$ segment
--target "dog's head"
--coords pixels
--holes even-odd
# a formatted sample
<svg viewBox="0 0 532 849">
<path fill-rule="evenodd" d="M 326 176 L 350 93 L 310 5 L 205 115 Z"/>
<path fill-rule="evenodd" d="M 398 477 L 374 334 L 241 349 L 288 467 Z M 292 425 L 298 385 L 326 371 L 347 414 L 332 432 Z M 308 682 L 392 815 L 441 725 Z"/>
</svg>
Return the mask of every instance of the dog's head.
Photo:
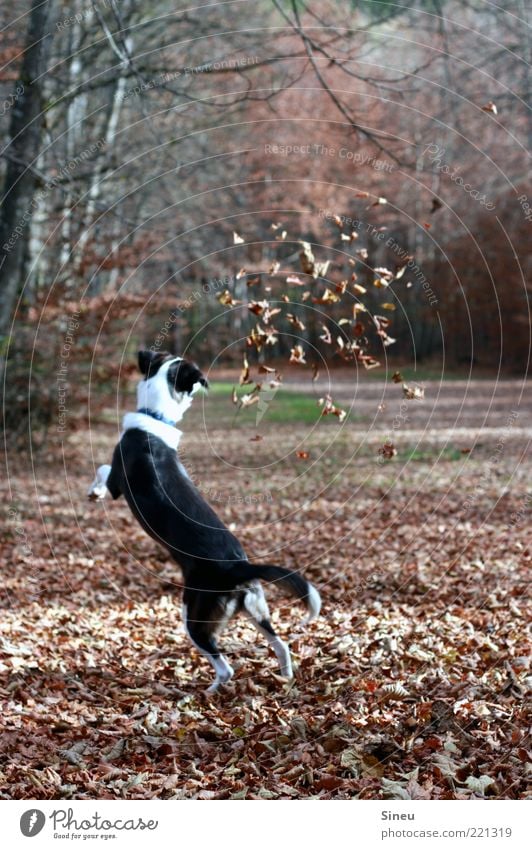
<svg viewBox="0 0 532 849">
<path fill-rule="evenodd" d="M 166 352 L 155 352 L 148 350 L 143 350 L 138 352 L 138 365 L 144 379 L 140 383 L 138 387 L 138 395 L 139 407 L 158 411 L 170 419 L 179 421 L 190 404 L 195 393 L 201 388 L 208 389 L 208 382 L 202 372 L 195 364 Z"/>
<path fill-rule="evenodd" d="M 146 381 L 155 378 L 161 371 L 161 378 L 164 375 L 171 392 L 181 394 L 186 393 L 190 395 L 195 393 L 200 387 L 208 389 L 208 381 L 196 365 L 180 357 L 176 357 L 167 352 L 155 352 L 148 350 L 143 350 L 138 352 L 138 362 L 139 368 Z"/>
</svg>

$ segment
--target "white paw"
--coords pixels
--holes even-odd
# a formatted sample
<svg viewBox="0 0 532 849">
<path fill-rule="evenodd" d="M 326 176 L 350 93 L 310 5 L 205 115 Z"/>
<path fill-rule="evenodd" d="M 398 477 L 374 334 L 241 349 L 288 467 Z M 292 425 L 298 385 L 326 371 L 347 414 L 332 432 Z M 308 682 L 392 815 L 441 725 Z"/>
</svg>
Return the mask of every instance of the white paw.
<svg viewBox="0 0 532 849">
<path fill-rule="evenodd" d="M 232 678 L 234 674 L 234 670 L 227 663 L 227 668 L 222 675 L 216 677 L 215 681 L 209 686 L 205 692 L 208 694 L 212 694 L 217 692 L 221 685 L 228 683 Z"/>
<path fill-rule="evenodd" d="M 87 492 L 87 496 L 92 500 L 102 500 L 106 495 L 108 491 L 106 485 L 107 480 L 111 470 L 111 466 L 106 464 L 101 466 L 97 469 L 95 478 Z"/>
<path fill-rule="evenodd" d="M 104 484 L 98 483 L 96 480 L 87 491 L 87 495 L 90 500 L 103 500 L 107 493 L 107 488 Z"/>
</svg>

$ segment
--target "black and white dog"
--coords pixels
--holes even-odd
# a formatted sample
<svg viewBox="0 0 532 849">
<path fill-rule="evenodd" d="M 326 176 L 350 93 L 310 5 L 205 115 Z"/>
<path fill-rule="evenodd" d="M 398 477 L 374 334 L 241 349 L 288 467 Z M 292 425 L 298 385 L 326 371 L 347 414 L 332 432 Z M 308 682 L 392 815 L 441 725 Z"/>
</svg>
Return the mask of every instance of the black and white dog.
<svg viewBox="0 0 532 849">
<path fill-rule="evenodd" d="M 321 604 L 319 592 L 299 574 L 274 565 L 250 564 L 240 543 L 223 523 L 190 480 L 176 453 L 181 435 L 176 426 L 192 402 L 194 394 L 202 387 L 208 388 L 207 380 L 194 364 L 169 354 L 140 351 L 138 357 L 139 367 L 143 377 L 137 389 L 138 410 L 124 416 L 122 436 L 115 449 L 111 465 L 100 466 L 87 495 L 94 499 L 102 499 L 108 491 L 114 499 L 124 495 L 134 515 L 148 534 L 164 546 L 181 568 L 184 578 L 183 616 L 187 633 L 193 643 L 214 667 L 216 679 L 207 692 L 214 692 L 234 675 L 232 667 L 220 652 L 216 640 L 217 636 L 232 617 L 239 612 L 246 614 L 274 649 L 283 677 L 292 678 L 292 664 L 288 646 L 276 634 L 269 620 L 268 606 L 259 580 L 278 583 L 286 591 L 305 602 L 309 612 L 307 622 L 318 616 Z"/>
</svg>

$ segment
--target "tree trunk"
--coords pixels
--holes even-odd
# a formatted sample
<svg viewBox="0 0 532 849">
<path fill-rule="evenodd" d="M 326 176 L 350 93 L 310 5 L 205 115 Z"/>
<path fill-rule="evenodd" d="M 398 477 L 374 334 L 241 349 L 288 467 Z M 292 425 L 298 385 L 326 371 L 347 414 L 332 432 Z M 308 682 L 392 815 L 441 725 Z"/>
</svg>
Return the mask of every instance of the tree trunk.
<svg viewBox="0 0 532 849">
<path fill-rule="evenodd" d="M 7 164 L 0 211 L 0 337 L 5 335 L 10 325 L 15 301 L 22 285 L 25 253 L 25 241 L 28 237 L 28 223 L 34 211 L 34 196 L 36 185 L 36 177 L 32 167 L 36 162 L 40 146 L 43 122 L 42 97 L 43 77 L 46 67 L 52 38 L 47 27 L 52 0 L 33 0 L 19 80 L 16 89 L 22 91 L 11 110 L 10 142 L 6 151 Z"/>
</svg>

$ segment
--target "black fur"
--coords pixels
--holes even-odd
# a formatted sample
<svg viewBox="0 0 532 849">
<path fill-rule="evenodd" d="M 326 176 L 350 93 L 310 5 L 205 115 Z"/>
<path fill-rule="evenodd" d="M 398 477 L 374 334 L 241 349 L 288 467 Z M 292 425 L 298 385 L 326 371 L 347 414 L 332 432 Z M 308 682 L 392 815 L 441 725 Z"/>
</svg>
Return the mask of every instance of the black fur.
<svg viewBox="0 0 532 849">
<path fill-rule="evenodd" d="M 146 379 L 153 377 L 157 372 L 162 364 L 164 362 L 172 355 L 167 352 L 155 352 L 148 350 L 142 350 L 138 352 L 138 361 L 139 369 Z"/>
<path fill-rule="evenodd" d="M 168 370 L 167 379 L 170 386 L 177 392 L 185 392 L 190 394 L 195 384 L 200 383 L 204 388 L 208 388 L 208 382 L 201 371 L 195 364 L 184 359 L 180 359 L 175 361 Z M 176 358 L 168 352 L 154 352 L 150 350 L 140 350 L 138 354 L 138 362 L 139 368 L 146 380 L 153 378 L 157 373 L 163 363 Z"/>
<path fill-rule="evenodd" d="M 277 582 L 291 594 L 306 602 L 312 612 L 311 585 L 298 574 L 278 566 L 250 564 L 239 541 L 228 529 L 186 475 L 178 461 L 177 453 L 160 438 L 140 429 L 133 428 L 125 432 L 114 452 L 107 488 L 114 499 L 124 495 L 134 515 L 148 534 L 165 547 L 182 569 L 185 587 L 183 599 L 188 611 L 187 628 L 191 639 L 204 652 L 215 659 L 221 656 L 214 637 L 225 620 L 245 608 L 249 611 L 250 605 L 246 603 L 247 597 L 258 590 L 251 584 L 259 579 L 269 582 Z M 267 616 L 252 617 L 263 633 L 277 639 Z M 185 380 L 190 382 L 195 375 L 187 369 Z"/>
<path fill-rule="evenodd" d="M 197 591 L 218 594 L 233 590 L 239 585 L 258 578 L 271 582 L 278 582 L 298 598 L 306 599 L 308 595 L 308 582 L 298 574 L 278 566 L 250 564 L 239 541 L 224 524 L 180 467 L 176 453 L 159 438 L 139 429 L 127 430 L 114 451 L 107 487 L 114 499 L 124 495 L 132 512 L 147 533 L 166 548 L 182 570 L 185 581 L 185 604 L 189 601 L 187 593 Z"/>
<path fill-rule="evenodd" d="M 229 680 L 233 673 L 231 666 L 219 651 L 215 636 L 235 613 L 244 611 L 269 642 L 278 659 L 282 675 L 292 677 L 292 665 L 288 647 L 275 633 L 269 620 L 268 608 L 259 579 L 278 583 L 291 594 L 306 603 L 312 618 L 319 613 L 320 598 L 314 587 L 298 574 L 278 566 L 267 564 L 251 565 L 239 541 L 227 528 L 187 476 L 175 450 L 180 438 L 165 413 L 164 393 L 156 381 L 167 380 L 172 403 L 183 401 L 185 410 L 197 385 L 208 386 L 207 380 L 196 365 L 166 352 L 140 351 L 138 355 L 139 367 L 146 381 L 156 378 L 153 394 L 151 384 L 141 396 L 148 399 L 153 395 L 154 403 L 163 409 L 140 408 L 138 418 L 125 419 L 125 431 L 113 454 L 112 466 L 101 466 L 89 491 L 89 497 L 102 498 L 108 490 L 114 499 L 124 495 L 134 515 L 148 534 L 165 547 L 182 569 L 184 580 L 185 625 L 192 641 L 210 660 L 216 672 L 216 679 L 210 691 Z M 166 373 L 156 376 L 164 363 L 168 363 Z"/>
<path fill-rule="evenodd" d="M 170 385 L 178 392 L 182 392 L 191 393 L 195 384 L 199 382 L 204 388 L 208 388 L 208 383 L 201 371 L 195 364 L 185 360 L 181 360 L 172 364 L 169 369 L 167 378 Z"/>
</svg>

